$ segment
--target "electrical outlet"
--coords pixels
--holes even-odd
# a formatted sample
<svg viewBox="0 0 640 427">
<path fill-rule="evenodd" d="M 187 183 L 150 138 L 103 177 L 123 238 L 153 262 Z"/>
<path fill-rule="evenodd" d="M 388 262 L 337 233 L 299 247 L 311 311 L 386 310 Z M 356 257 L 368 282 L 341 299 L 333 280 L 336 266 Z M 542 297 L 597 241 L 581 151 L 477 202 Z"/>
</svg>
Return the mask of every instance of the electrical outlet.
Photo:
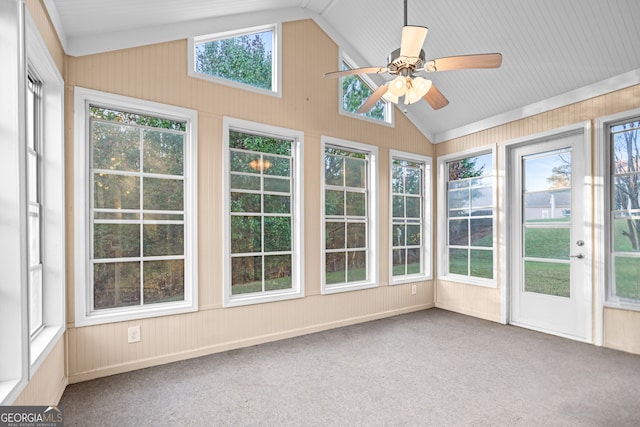
<svg viewBox="0 0 640 427">
<path fill-rule="evenodd" d="M 412 295 L 416 295 L 417 293 L 417 285 L 412 285 L 411 290 Z"/>
<path fill-rule="evenodd" d="M 140 326 L 133 326 L 128 328 L 128 343 L 132 343 L 139 342 L 141 341 L 140 330 Z"/>
</svg>

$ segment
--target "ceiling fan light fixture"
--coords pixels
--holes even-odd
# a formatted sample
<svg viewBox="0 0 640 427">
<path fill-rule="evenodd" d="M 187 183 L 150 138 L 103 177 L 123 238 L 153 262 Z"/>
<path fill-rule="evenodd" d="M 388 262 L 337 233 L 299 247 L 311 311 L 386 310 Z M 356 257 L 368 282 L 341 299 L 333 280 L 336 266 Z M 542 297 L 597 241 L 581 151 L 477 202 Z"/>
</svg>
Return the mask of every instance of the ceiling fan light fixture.
<svg viewBox="0 0 640 427">
<path fill-rule="evenodd" d="M 387 101 L 391 102 L 398 105 L 399 99 L 398 97 L 391 94 L 389 90 L 388 89 L 385 94 L 384 94 L 382 98 Z"/>
<path fill-rule="evenodd" d="M 389 88 L 388 92 L 395 97 L 398 98 L 404 95 L 407 91 L 407 87 L 406 80 L 404 76 L 398 76 L 389 83 Z"/>
</svg>

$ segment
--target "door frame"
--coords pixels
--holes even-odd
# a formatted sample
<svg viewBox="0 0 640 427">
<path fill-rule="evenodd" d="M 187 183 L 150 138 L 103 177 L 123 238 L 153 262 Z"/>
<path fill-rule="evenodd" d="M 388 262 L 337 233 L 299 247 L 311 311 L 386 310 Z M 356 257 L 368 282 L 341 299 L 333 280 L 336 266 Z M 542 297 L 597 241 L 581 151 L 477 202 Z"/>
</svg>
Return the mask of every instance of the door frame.
<svg viewBox="0 0 640 427">
<path fill-rule="evenodd" d="M 584 145 L 585 170 L 584 201 L 584 231 L 585 243 L 584 247 L 585 259 L 585 282 L 591 285 L 585 297 L 587 330 L 586 338 L 582 341 L 593 343 L 593 302 L 594 298 L 593 269 L 594 256 L 593 247 L 593 192 L 594 186 L 591 161 L 592 151 L 591 121 L 584 121 L 578 123 L 549 130 L 506 141 L 500 145 L 498 168 L 498 200 L 502 208 L 498 209 L 499 233 L 501 237 L 499 247 L 500 304 L 501 308 L 500 319 L 503 324 L 509 324 L 511 320 L 511 279 L 512 227 L 511 221 L 512 209 L 509 197 L 512 190 L 512 177 L 514 170 L 510 163 L 511 153 L 513 149 L 531 144 L 574 135 L 581 134 Z M 568 336 L 558 333 L 557 335 L 576 340 L 576 337 Z"/>
</svg>

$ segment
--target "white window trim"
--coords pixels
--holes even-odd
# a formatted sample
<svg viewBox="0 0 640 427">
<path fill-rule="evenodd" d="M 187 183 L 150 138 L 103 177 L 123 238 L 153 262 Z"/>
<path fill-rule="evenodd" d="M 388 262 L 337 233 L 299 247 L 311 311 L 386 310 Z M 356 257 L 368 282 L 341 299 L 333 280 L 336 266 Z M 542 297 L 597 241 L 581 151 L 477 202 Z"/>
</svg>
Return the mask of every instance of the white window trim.
<svg viewBox="0 0 640 427">
<path fill-rule="evenodd" d="M 390 251 L 389 266 L 390 282 L 392 285 L 408 283 L 424 280 L 431 280 L 433 276 L 432 260 L 433 256 L 432 248 L 433 244 L 432 227 L 432 205 L 433 192 L 432 183 L 432 157 L 390 149 L 389 167 L 390 185 L 389 210 L 390 226 L 389 233 Z M 392 184 L 393 178 L 393 159 L 398 159 L 424 163 L 423 183 L 422 181 L 423 200 L 422 209 L 423 213 L 422 246 L 423 253 L 422 257 L 423 269 L 423 273 L 395 278 L 393 274 L 393 188 Z"/>
<path fill-rule="evenodd" d="M 75 159 L 74 172 L 74 207 L 75 229 L 74 235 L 75 291 L 75 326 L 82 326 L 192 312 L 198 310 L 197 246 L 197 111 L 83 88 L 75 87 L 74 112 L 74 155 Z M 185 142 L 185 193 L 184 197 L 185 219 L 185 253 L 184 300 L 172 303 L 125 307 L 88 312 L 91 306 L 90 295 L 88 291 L 90 273 L 89 250 L 90 223 L 89 218 L 90 199 L 89 170 L 90 146 L 88 105 L 89 103 L 126 111 L 187 121 L 187 132 Z"/>
<path fill-rule="evenodd" d="M 228 86 L 233 88 L 245 90 L 260 94 L 273 96 L 278 98 L 282 98 L 282 39 L 281 34 L 282 26 L 280 22 L 272 25 L 267 25 L 217 33 L 188 38 L 188 59 L 187 68 L 188 76 Z M 200 43 L 252 34 L 266 31 L 273 30 L 272 61 L 272 90 L 265 89 L 219 77 L 213 76 L 195 71 L 195 46 Z"/>
<path fill-rule="evenodd" d="M 321 148 L 320 165 L 322 173 L 321 178 L 321 230 L 320 246 L 321 252 L 321 294 L 331 294 L 378 287 L 378 227 L 378 147 L 371 145 L 325 136 L 321 136 Z M 367 153 L 369 163 L 367 172 L 368 188 L 368 201 L 367 205 L 369 237 L 368 235 L 367 280 L 363 282 L 347 283 L 326 286 L 326 256 L 325 243 L 326 239 L 325 214 L 325 190 L 324 161 L 326 145 L 341 147 L 347 150 L 354 150 Z"/>
<path fill-rule="evenodd" d="M 603 307 L 608 307 L 636 311 L 640 311 L 640 301 L 634 302 L 626 300 L 622 300 L 615 296 L 611 295 L 609 284 L 613 283 L 614 269 L 610 267 L 611 249 L 610 212 L 610 165 L 610 141 L 608 128 L 612 124 L 640 117 L 640 108 L 602 117 L 596 119 L 596 164 L 595 183 L 601 185 L 595 185 L 595 226 L 595 240 L 603 243 L 594 247 L 594 255 L 596 290 L 595 298 L 596 310 L 596 326 L 603 325 Z"/>
<path fill-rule="evenodd" d="M 303 238 L 304 226 L 304 133 L 300 131 L 247 121 L 230 117 L 223 117 L 223 166 L 224 200 L 223 204 L 224 220 L 224 252 L 225 256 L 223 272 L 223 307 L 233 307 L 301 298 L 305 297 L 304 274 L 304 242 Z M 293 168 L 292 178 L 293 182 L 292 195 L 293 199 L 292 208 L 293 231 L 292 246 L 292 288 L 284 290 L 234 295 L 231 292 L 231 265 L 230 182 L 230 165 L 229 134 L 230 130 L 293 140 L 292 148 Z"/>
<path fill-rule="evenodd" d="M 344 95 L 343 91 L 342 78 L 338 78 L 338 106 L 339 114 L 345 116 L 360 119 L 372 123 L 383 125 L 394 128 L 395 111 L 394 104 L 391 102 L 384 100 L 382 101 L 386 103 L 385 114 L 385 120 L 379 120 L 360 114 L 348 111 L 343 108 L 343 99 Z M 359 67 L 353 59 L 341 50 L 340 52 L 338 66 L 338 70 L 341 70 L 343 62 L 345 62 L 352 68 L 357 68 Z M 372 92 L 376 90 L 375 88 L 380 87 L 367 74 L 362 74 L 357 76 L 370 88 Z"/>
<path fill-rule="evenodd" d="M 498 278 L 498 260 L 497 221 L 498 213 L 497 204 L 498 198 L 496 164 L 496 155 L 497 147 L 494 143 L 492 146 L 484 146 L 441 156 L 437 158 L 438 168 L 437 223 L 438 227 L 437 236 L 438 257 L 437 262 L 439 280 L 447 281 L 492 288 L 497 288 Z M 493 190 L 492 218 L 493 230 L 493 279 L 485 279 L 448 273 L 448 220 L 447 187 L 448 180 L 447 167 L 448 162 L 481 155 L 491 153 L 492 157 L 492 167 L 491 174 Z"/>
</svg>

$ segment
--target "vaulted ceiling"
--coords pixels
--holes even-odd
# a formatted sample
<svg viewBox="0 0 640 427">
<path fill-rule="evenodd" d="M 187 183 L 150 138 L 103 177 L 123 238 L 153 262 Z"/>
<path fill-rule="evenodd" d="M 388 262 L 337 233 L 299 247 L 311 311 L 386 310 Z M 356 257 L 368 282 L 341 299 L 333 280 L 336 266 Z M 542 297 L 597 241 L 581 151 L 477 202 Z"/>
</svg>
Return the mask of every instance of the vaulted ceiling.
<svg viewBox="0 0 640 427">
<path fill-rule="evenodd" d="M 640 82 L 640 0 L 408 0 L 408 24 L 426 26 L 429 31 L 424 47 L 428 59 L 456 55 L 499 52 L 503 54 L 503 66 L 495 70 L 462 70 L 438 72 L 428 75 L 451 103 L 445 108 L 434 112 L 425 101 L 401 108 L 396 114 L 404 113 L 430 140 L 437 142 L 560 105 Z M 400 45 L 404 0 L 63 0 L 44 0 L 67 54 L 76 56 L 278 22 L 309 18 L 314 19 L 359 66 L 376 65 L 385 67 L 388 54 Z M 378 84 L 391 80 L 389 76 L 375 75 L 373 79 Z M 318 69 L 316 78 L 333 69 Z"/>
</svg>

